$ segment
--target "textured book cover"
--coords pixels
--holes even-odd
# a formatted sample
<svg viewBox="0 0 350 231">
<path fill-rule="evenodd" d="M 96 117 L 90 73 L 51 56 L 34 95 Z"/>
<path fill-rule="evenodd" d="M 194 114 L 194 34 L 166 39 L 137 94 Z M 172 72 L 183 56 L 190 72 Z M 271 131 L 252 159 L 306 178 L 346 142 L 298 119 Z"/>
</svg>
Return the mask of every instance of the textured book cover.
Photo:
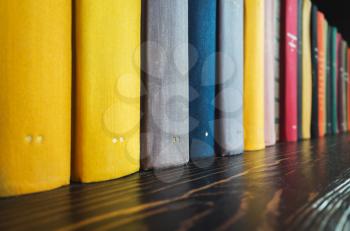
<svg viewBox="0 0 350 231">
<path fill-rule="evenodd" d="M 218 0 L 218 24 L 217 32 L 218 38 L 217 72 L 217 83 L 216 104 L 217 116 L 216 121 L 215 138 L 219 151 L 220 155 L 229 155 L 242 153 L 244 140 L 243 133 L 243 56 L 243 47 L 244 43 L 243 32 L 243 14 L 244 0 L 234 0 L 230 1 L 224 0 Z"/>
<path fill-rule="evenodd" d="M 312 5 L 310 0 L 303 0 L 303 5 L 302 12 L 303 10 L 302 25 L 302 38 L 301 36 L 302 44 L 302 102 L 301 100 L 302 106 L 301 125 L 301 139 L 309 139 L 311 136 L 311 116 L 312 94 L 312 74 L 311 51 L 311 35 L 310 31 L 311 15 L 311 7 Z"/>
<path fill-rule="evenodd" d="M 71 113 L 71 49 L 71 1 L 65 0 L 50 1 L 44 0 L 1 0 L 0 5 L 0 89 L 1 93 L 0 98 L 0 144 L 1 148 L 0 163 L 0 197 L 19 195 L 53 189 L 70 183 Z"/>
<path fill-rule="evenodd" d="M 326 104 L 325 83 L 326 79 L 325 70 L 326 66 L 325 59 L 325 44 L 324 40 L 325 35 L 324 30 L 325 19 L 323 13 L 319 11 L 317 15 L 317 35 L 318 63 L 318 116 L 318 136 L 321 137 L 325 135 L 325 127 L 326 119 L 325 121 Z"/>
<path fill-rule="evenodd" d="M 331 71 L 331 79 L 330 83 L 331 87 L 331 118 L 332 130 L 332 134 L 337 134 L 338 132 L 338 97 L 337 74 L 338 70 L 337 61 L 337 28 L 335 27 L 331 27 L 330 30 L 331 37 L 330 40 L 330 53 L 329 55 L 331 59 L 331 67 L 330 65 Z"/>
<path fill-rule="evenodd" d="M 346 42 L 341 37 L 340 46 L 340 73 L 340 90 L 341 98 L 340 102 L 341 104 L 340 108 L 341 112 L 340 128 L 342 132 L 346 132 L 347 130 L 347 77 L 346 62 L 347 64 L 346 58 L 345 51 L 347 48 Z"/>
<path fill-rule="evenodd" d="M 190 94 L 189 119 L 190 123 L 189 127 L 190 131 L 190 157 L 194 159 L 214 156 L 214 152 L 215 102 L 216 65 L 216 1 L 208 0 L 189 0 L 189 39 L 190 47 L 189 51 L 190 63 L 193 63 L 190 69 L 189 83 L 190 89 Z"/>
<path fill-rule="evenodd" d="M 265 149 L 264 126 L 264 1 L 258 0 L 245 0 L 245 40 L 244 49 L 245 55 L 244 72 L 244 120 L 244 138 L 245 150 L 249 151 L 254 150 Z"/>
<path fill-rule="evenodd" d="M 276 133 L 275 137 L 277 142 L 279 139 L 279 134 L 280 120 L 279 122 L 280 114 L 279 106 L 280 92 L 280 30 L 281 4 L 281 0 L 275 0 L 274 3 L 274 15 L 275 19 L 274 26 L 274 61 L 275 59 L 274 64 L 275 69 L 274 73 L 275 77 L 274 91 L 275 99 L 275 129 Z"/>
<path fill-rule="evenodd" d="M 143 51 L 142 67 L 143 72 L 142 77 L 142 82 L 144 87 L 142 97 L 141 159 L 143 169 L 155 168 L 161 168 L 182 165 L 188 162 L 189 158 L 189 122 L 188 109 L 189 105 L 188 52 L 188 0 L 144 0 L 142 3 L 142 26 L 143 36 L 142 43 Z"/>
<path fill-rule="evenodd" d="M 298 121 L 297 125 L 298 139 L 302 139 L 302 128 L 303 122 L 302 124 L 303 117 L 302 119 L 303 107 L 303 83 L 304 85 L 303 76 L 303 24 L 303 4 L 304 0 L 297 0 L 298 1 L 297 16 L 298 16 L 297 21 L 297 29 L 298 45 L 298 49 L 297 72 L 297 108 L 298 115 L 297 120 Z"/>
<path fill-rule="evenodd" d="M 348 124 L 348 132 L 350 129 L 350 83 L 349 79 L 350 73 L 350 50 L 347 45 L 347 52 L 346 50 L 347 60 L 347 71 L 348 83 L 347 88 L 348 86 L 347 91 L 348 92 L 347 99 L 348 100 L 347 103 L 348 120 L 347 118 Z"/>
<path fill-rule="evenodd" d="M 347 43 L 344 39 L 343 44 L 343 58 L 344 64 L 343 62 L 344 70 L 344 96 L 345 102 L 344 107 L 344 111 L 345 129 L 344 127 L 345 132 L 348 131 L 348 123 L 349 125 L 348 116 L 348 98 L 349 100 L 348 94 L 349 96 L 348 87 L 348 54 L 347 52 L 348 48 Z"/>
<path fill-rule="evenodd" d="M 137 0 L 77 0 L 76 5 L 76 61 L 75 102 L 75 118 L 73 165 L 73 180 L 84 182 L 92 182 L 113 179 L 133 173 L 139 170 L 140 156 L 140 44 L 141 1 Z"/>
<path fill-rule="evenodd" d="M 325 54 L 326 60 L 326 134 L 332 134 L 332 85 L 331 64 L 332 64 L 331 57 L 331 43 L 332 29 L 330 25 L 326 22 L 325 39 L 325 44 L 326 56 Z"/>
<path fill-rule="evenodd" d="M 311 133 L 312 137 L 318 137 L 319 135 L 319 130 L 318 121 L 319 123 L 318 114 L 318 41 L 317 30 L 318 8 L 314 5 L 312 6 L 311 19 L 311 50 L 312 56 L 311 54 L 312 60 L 312 112 L 311 129 Z"/>
<path fill-rule="evenodd" d="M 275 98 L 274 86 L 275 80 L 274 54 L 275 46 L 274 40 L 275 26 L 275 10 L 274 5 L 275 0 L 265 0 L 264 3 L 265 15 L 264 24 L 265 34 L 264 39 L 265 45 L 264 68 L 265 102 L 265 106 L 264 110 L 265 112 L 264 116 L 265 130 L 265 145 L 268 146 L 274 145 L 276 143 L 275 122 L 275 106 L 274 102 Z"/>
<path fill-rule="evenodd" d="M 341 47 L 341 36 L 339 32 L 337 32 L 336 41 L 337 45 L 336 46 L 337 67 L 337 97 L 338 103 L 337 107 L 338 121 L 338 130 L 340 134 L 343 130 L 342 125 L 341 127 L 342 119 L 342 113 L 341 108 L 343 104 L 342 103 L 343 97 L 342 99 L 341 92 L 341 74 L 342 76 L 341 65 L 342 61 L 341 56 L 341 51 L 340 53 Z"/>
<path fill-rule="evenodd" d="M 337 39 L 337 46 L 338 66 L 338 124 L 339 132 L 345 132 L 346 127 L 345 120 L 345 96 L 344 71 L 344 65 L 343 44 L 343 40 L 340 34 L 338 32 Z"/>
<path fill-rule="evenodd" d="M 328 62 L 328 52 L 327 45 L 328 23 L 326 18 L 324 18 L 323 29 L 323 39 L 324 45 L 323 43 L 324 49 L 324 85 L 325 83 L 324 90 L 324 135 L 328 134 L 327 133 L 328 125 L 328 113 L 327 109 L 328 99 L 328 71 L 329 67 Z"/>
<path fill-rule="evenodd" d="M 326 21 L 326 25 L 327 29 L 325 32 L 325 39 L 326 45 L 325 43 L 326 51 L 326 123 L 326 134 L 332 134 L 332 79 L 331 66 L 332 62 L 331 47 L 332 27 Z"/>
<path fill-rule="evenodd" d="M 297 141 L 298 137 L 297 130 L 297 118 L 298 114 L 297 99 L 298 101 L 297 92 L 298 72 L 297 74 L 298 49 L 297 24 L 298 20 L 297 16 L 298 2 L 294 0 L 284 0 L 281 8 L 284 16 L 282 21 L 281 32 L 282 45 L 281 50 L 281 98 L 280 103 L 281 127 L 280 136 L 282 141 Z"/>
</svg>

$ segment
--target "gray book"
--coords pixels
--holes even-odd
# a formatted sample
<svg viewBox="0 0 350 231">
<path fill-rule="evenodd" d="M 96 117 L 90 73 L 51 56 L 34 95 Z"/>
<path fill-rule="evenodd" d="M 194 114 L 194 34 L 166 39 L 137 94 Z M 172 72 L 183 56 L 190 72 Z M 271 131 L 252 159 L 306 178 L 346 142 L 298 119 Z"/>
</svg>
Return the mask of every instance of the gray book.
<svg viewBox="0 0 350 231">
<path fill-rule="evenodd" d="M 216 120 L 215 139 L 220 155 L 228 155 L 239 154 L 243 152 L 244 143 L 243 130 L 243 123 L 242 119 L 243 113 L 243 42 L 243 5 L 243 0 L 218 0 L 218 24 L 217 32 L 218 36 L 217 73 L 217 86 L 216 101 L 217 118 Z"/>
<path fill-rule="evenodd" d="M 280 118 L 279 115 L 280 111 L 279 107 L 280 95 L 280 89 L 279 85 L 280 81 L 280 30 L 281 8 L 281 4 L 280 0 L 275 0 L 275 4 L 274 6 L 275 14 L 274 12 L 275 18 L 275 25 L 274 23 L 275 29 L 274 33 L 275 37 L 274 44 L 275 44 L 274 55 L 275 63 L 274 67 L 275 67 L 274 73 L 275 77 L 275 122 L 276 137 L 276 141 L 279 140 L 279 122 Z"/>
<path fill-rule="evenodd" d="M 141 146 L 141 164 L 143 169 L 160 168 L 182 165 L 189 161 L 189 94 L 188 71 L 189 67 L 188 42 L 188 0 L 143 0 L 142 3 L 142 58 L 142 79 L 143 87 L 142 91 Z"/>
</svg>

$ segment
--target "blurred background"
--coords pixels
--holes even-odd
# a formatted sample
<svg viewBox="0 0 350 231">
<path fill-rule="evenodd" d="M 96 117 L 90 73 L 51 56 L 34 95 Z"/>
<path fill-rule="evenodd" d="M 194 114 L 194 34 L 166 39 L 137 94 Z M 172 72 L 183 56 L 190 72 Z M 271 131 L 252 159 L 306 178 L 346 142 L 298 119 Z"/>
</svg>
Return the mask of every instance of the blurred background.
<svg viewBox="0 0 350 231">
<path fill-rule="evenodd" d="M 311 0 L 316 4 L 317 4 L 320 10 L 325 13 L 325 15 L 328 20 L 332 26 L 337 26 L 337 27 L 339 31 L 347 41 L 349 45 L 350 43 L 350 0 Z"/>
</svg>

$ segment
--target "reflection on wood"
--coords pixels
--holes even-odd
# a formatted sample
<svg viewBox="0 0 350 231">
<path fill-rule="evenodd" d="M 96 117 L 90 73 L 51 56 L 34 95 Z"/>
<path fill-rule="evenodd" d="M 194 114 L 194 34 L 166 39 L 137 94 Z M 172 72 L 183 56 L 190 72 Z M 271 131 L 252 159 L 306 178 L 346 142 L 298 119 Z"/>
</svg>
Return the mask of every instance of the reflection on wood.
<svg viewBox="0 0 350 231">
<path fill-rule="evenodd" d="M 203 159 L 200 163 L 154 172 L 150 171 L 138 173 L 121 179 L 96 184 L 76 184 L 49 192 L 0 200 L 0 230 L 16 229 L 49 230 L 97 229 L 104 230 L 154 230 L 232 230 L 272 230 L 276 229 L 305 230 L 332 230 L 336 228 L 343 230 L 348 228 L 348 218 L 350 211 L 350 136 L 344 135 L 296 143 L 283 143 L 262 151 L 246 153 L 235 157 L 220 157 L 216 159 Z M 197 166 L 208 166 L 203 169 Z"/>
</svg>

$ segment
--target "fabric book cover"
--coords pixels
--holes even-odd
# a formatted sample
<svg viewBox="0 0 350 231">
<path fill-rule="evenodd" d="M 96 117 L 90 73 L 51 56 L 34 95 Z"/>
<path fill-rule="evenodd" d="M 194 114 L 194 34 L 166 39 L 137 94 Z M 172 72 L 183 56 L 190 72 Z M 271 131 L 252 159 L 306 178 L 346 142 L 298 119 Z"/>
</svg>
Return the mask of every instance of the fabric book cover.
<svg viewBox="0 0 350 231">
<path fill-rule="evenodd" d="M 327 29 L 325 31 L 325 44 L 326 56 L 325 54 L 326 62 L 326 134 L 332 134 L 332 85 L 331 64 L 332 64 L 331 57 L 331 41 L 332 29 L 326 20 L 326 24 L 325 24 Z"/>
<path fill-rule="evenodd" d="M 141 2 L 137 0 L 78 0 L 75 7 L 76 25 L 76 69 L 75 92 L 74 100 L 76 109 L 74 113 L 75 128 L 74 133 L 73 172 L 72 177 L 74 181 L 93 182 L 118 178 L 138 171 L 140 163 L 140 42 Z"/>
<path fill-rule="evenodd" d="M 244 50 L 245 54 L 244 71 L 244 113 L 243 111 L 244 119 L 244 140 L 245 150 L 250 151 L 263 149 L 265 148 L 264 127 L 264 7 L 264 1 L 256 0 L 245 0 L 245 39 Z"/>
<path fill-rule="evenodd" d="M 340 107 L 341 109 L 341 130 L 342 132 L 346 132 L 347 130 L 347 70 L 346 66 L 347 62 L 345 51 L 346 51 L 347 47 L 346 43 L 342 37 L 341 42 L 340 48 L 340 52 L 341 60 L 340 58 L 341 64 L 341 68 L 340 66 L 341 72 L 341 77 L 340 75 L 341 81 L 340 79 L 341 85 L 341 102 L 342 106 Z"/>
<path fill-rule="evenodd" d="M 338 132 L 338 97 L 337 74 L 338 70 L 337 61 L 337 28 L 335 27 L 331 27 L 329 31 L 331 36 L 330 41 L 330 53 L 329 55 L 331 59 L 331 72 L 330 70 L 331 76 L 330 84 L 331 86 L 331 116 L 332 134 L 337 134 Z"/>
<path fill-rule="evenodd" d="M 341 54 L 340 49 L 341 51 L 341 36 L 339 32 L 337 31 L 336 41 L 337 45 L 336 49 L 337 65 L 337 97 L 338 103 L 337 107 L 338 121 L 338 130 L 340 134 L 343 130 L 341 123 L 342 125 L 342 113 L 341 108 L 343 104 L 342 103 L 343 97 L 342 99 L 341 92 L 341 85 L 342 81 L 341 80 L 342 72 L 341 67 L 342 63 Z"/>
<path fill-rule="evenodd" d="M 275 80 L 274 52 L 275 46 L 274 40 L 275 26 L 275 10 L 274 5 L 275 0 L 265 0 L 264 4 L 265 14 L 264 25 L 265 33 L 264 42 L 265 40 L 264 68 L 265 102 L 265 106 L 264 110 L 265 112 L 264 116 L 265 130 L 265 145 L 268 146 L 274 145 L 276 143 L 275 122 L 275 106 L 274 102 L 275 98 L 275 94 L 274 90 Z"/>
<path fill-rule="evenodd" d="M 281 88 L 280 86 L 281 98 L 280 103 L 281 127 L 280 136 L 282 141 L 297 141 L 298 137 L 297 131 L 298 101 L 297 93 L 298 71 L 297 65 L 298 57 L 298 35 L 297 30 L 298 20 L 297 16 L 298 2 L 294 0 L 284 0 L 282 6 L 282 11 L 284 16 L 282 20 L 281 33 L 282 44 L 281 51 Z"/>
<path fill-rule="evenodd" d="M 229 1 L 225 0 L 219 0 L 218 5 L 217 42 L 218 46 L 217 65 L 216 107 L 217 113 L 215 134 L 215 138 L 218 148 L 218 152 L 222 155 L 230 155 L 242 153 L 244 144 L 243 129 L 243 50 L 244 42 L 243 33 L 244 29 L 243 20 L 243 14 L 244 0 L 238 0 Z"/>
<path fill-rule="evenodd" d="M 303 0 L 303 5 L 302 12 L 303 10 L 302 23 L 302 38 L 301 36 L 302 44 L 302 102 L 301 100 L 302 106 L 301 123 L 302 125 L 300 129 L 301 131 L 301 139 L 309 139 L 311 136 L 311 116 L 312 94 L 312 74 L 311 51 L 311 35 L 310 31 L 311 15 L 311 7 L 312 5 L 310 0 Z"/>
<path fill-rule="evenodd" d="M 275 19 L 274 26 L 274 62 L 275 72 L 274 70 L 275 79 L 274 88 L 275 88 L 274 92 L 275 98 L 275 130 L 276 136 L 275 134 L 276 141 L 278 141 L 280 136 L 279 135 L 279 130 L 280 122 L 279 124 L 280 112 L 279 108 L 280 90 L 280 38 L 280 30 L 281 4 L 281 0 L 275 0 L 274 3 L 274 21 Z"/>
<path fill-rule="evenodd" d="M 345 115 L 345 103 L 346 105 L 345 96 L 345 91 L 344 70 L 344 54 L 343 49 L 344 51 L 344 45 L 342 36 L 338 33 L 338 49 L 337 47 L 338 51 L 337 50 L 338 56 L 338 122 L 339 132 L 345 132 L 346 130 Z"/>
<path fill-rule="evenodd" d="M 318 40 L 317 31 L 318 13 L 318 9 L 315 4 L 312 6 L 311 21 L 311 50 L 312 56 L 311 54 L 312 60 L 312 112 L 311 129 L 311 133 L 312 137 L 318 137 L 319 135 L 319 130 L 318 121 L 319 123 L 318 114 L 318 89 Z"/>
<path fill-rule="evenodd" d="M 142 63 L 142 81 L 143 85 L 142 102 L 141 153 L 141 163 L 143 169 L 158 168 L 162 168 L 186 164 L 189 159 L 189 121 L 188 110 L 189 106 L 188 51 L 188 0 L 146 0 L 142 2 L 142 52 L 143 56 Z"/>
<path fill-rule="evenodd" d="M 325 129 L 326 117 L 325 119 L 326 111 L 326 91 L 326 75 L 325 71 L 326 67 L 325 56 L 325 41 L 324 43 L 325 37 L 324 29 L 325 20 L 324 15 L 320 10 L 317 14 L 317 35 L 318 63 L 318 117 L 318 136 L 321 137 L 325 135 Z"/>
<path fill-rule="evenodd" d="M 297 102 L 297 109 L 298 115 L 297 119 L 298 123 L 297 125 L 298 139 L 302 139 L 302 124 L 303 117 L 302 119 L 303 111 L 303 83 L 304 85 L 303 76 L 303 24 L 303 4 L 304 0 L 297 0 L 298 2 L 297 15 L 298 16 L 297 21 L 297 29 L 298 45 L 298 49 L 297 72 L 297 97 L 298 95 Z"/>
<path fill-rule="evenodd" d="M 189 109 L 190 123 L 189 127 L 190 131 L 190 155 L 191 159 L 210 157 L 214 156 L 215 150 L 214 151 L 215 103 L 216 64 L 216 14 L 217 6 L 216 1 L 208 0 L 189 0 L 189 42 L 190 46 L 189 51 L 189 56 L 191 65 L 189 79 L 190 104 Z"/>
<path fill-rule="evenodd" d="M 72 77 L 71 58 L 72 54 L 71 39 L 71 1 L 65 0 L 50 1 L 42 0 L 1 0 L 0 5 L 0 74 L 1 78 L 0 85 L 0 109 L 1 113 L 0 124 L 0 143 L 1 147 L 0 162 L 0 197 L 12 196 L 49 190 L 69 184 L 70 178 L 71 120 L 71 85 Z"/>
<path fill-rule="evenodd" d="M 348 132 L 350 129 L 350 83 L 349 79 L 350 73 L 349 67 L 350 69 L 350 50 L 347 45 L 347 52 L 346 50 L 347 60 L 347 73 L 348 83 L 347 94 L 348 92 L 347 99 L 347 110 L 348 120 L 347 118 L 348 124 Z"/>
<path fill-rule="evenodd" d="M 347 43 L 344 39 L 343 44 L 343 57 L 344 65 L 343 63 L 344 69 L 344 89 L 345 95 L 344 93 L 345 103 L 344 115 L 345 119 L 345 127 L 344 129 L 346 133 L 348 130 L 349 125 L 348 116 L 348 102 L 349 98 L 348 85 L 348 52 L 347 54 L 348 48 Z"/>
</svg>

